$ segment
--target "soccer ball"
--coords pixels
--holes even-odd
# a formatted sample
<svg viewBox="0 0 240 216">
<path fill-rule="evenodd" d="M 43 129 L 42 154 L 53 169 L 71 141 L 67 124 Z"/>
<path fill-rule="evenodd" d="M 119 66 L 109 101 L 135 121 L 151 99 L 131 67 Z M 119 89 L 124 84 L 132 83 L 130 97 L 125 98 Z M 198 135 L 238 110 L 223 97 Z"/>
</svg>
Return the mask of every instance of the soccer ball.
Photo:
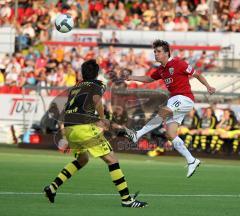
<svg viewBox="0 0 240 216">
<path fill-rule="evenodd" d="M 66 33 L 72 30 L 72 29 L 74 25 L 73 19 L 70 15 L 66 14 L 61 14 L 58 16 L 57 17 L 55 21 L 55 26 L 58 31 L 62 33 Z"/>
</svg>

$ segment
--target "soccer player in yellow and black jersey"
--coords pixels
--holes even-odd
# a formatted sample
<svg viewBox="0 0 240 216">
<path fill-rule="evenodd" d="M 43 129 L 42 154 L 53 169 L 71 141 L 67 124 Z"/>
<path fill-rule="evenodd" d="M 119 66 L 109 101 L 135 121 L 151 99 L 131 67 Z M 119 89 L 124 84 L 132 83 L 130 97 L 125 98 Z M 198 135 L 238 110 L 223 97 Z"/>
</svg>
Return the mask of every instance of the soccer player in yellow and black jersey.
<svg viewBox="0 0 240 216">
<path fill-rule="evenodd" d="M 233 151 L 236 152 L 238 145 L 238 140 L 236 135 L 238 135 L 240 131 L 238 130 L 237 119 L 233 111 L 229 109 L 225 109 L 222 117 L 220 121 L 216 127 L 211 144 L 212 149 L 216 150 L 217 152 L 220 151 L 221 148 L 224 143 L 224 139 L 226 142 L 228 138 L 233 140 Z"/>
<path fill-rule="evenodd" d="M 69 178 L 88 163 L 89 153 L 94 157 L 100 157 L 108 166 L 110 175 L 121 197 L 122 206 L 125 207 L 139 208 L 147 206 L 146 202 L 139 201 L 130 196 L 128 187 L 123 173 L 121 169 L 117 158 L 112 149 L 110 144 L 104 136 L 103 131 L 108 128 L 110 124 L 108 120 L 105 119 L 103 106 L 101 98 L 105 90 L 105 86 L 97 78 L 99 70 L 99 66 L 94 59 L 83 62 L 81 69 L 83 81 L 79 83 L 71 89 L 68 98 L 64 111 L 64 132 L 69 145 L 75 156 L 75 160 L 67 164 L 58 175 L 52 183 L 44 188 L 45 196 L 53 203 L 55 198 L 57 189 Z M 94 114 L 96 110 L 98 116 Z"/>
<path fill-rule="evenodd" d="M 214 133 L 216 126 L 218 122 L 216 117 L 214 113 L 214 110 L 210 107 L 208 107 L 205 111 L 205 112 L 202 118 L 200 119 L 199 128 L 194 140 L 193 147 L 196 149 L 198 147 L 199 143 L 200 140 L 201 142 L 201 146 L 202 150 L 206 150 L 207 140 L 208 136 L 212 136 Z"/>
</svg>

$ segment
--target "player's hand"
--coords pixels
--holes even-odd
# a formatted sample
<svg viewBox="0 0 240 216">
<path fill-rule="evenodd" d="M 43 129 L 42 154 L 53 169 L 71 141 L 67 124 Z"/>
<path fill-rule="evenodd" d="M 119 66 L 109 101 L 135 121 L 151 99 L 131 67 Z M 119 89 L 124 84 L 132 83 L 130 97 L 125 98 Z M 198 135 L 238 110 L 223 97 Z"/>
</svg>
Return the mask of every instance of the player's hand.
<svg viewBox="0 0 240 216">
<path fill-rule="evenodd" d="M 213 94 L 216 92 L 216 89 L 213 87 L 209 86 L 207 89 L 207 90 L 211 96 Z"/>
</svg>

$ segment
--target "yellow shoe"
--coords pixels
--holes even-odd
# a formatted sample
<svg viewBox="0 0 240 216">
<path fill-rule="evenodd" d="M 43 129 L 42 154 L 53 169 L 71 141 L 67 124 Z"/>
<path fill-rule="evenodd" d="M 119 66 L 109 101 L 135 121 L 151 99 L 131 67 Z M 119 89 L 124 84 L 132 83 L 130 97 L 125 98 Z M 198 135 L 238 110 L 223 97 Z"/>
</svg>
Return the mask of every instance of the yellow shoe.
<svg viewBox="0 0 240 216">
<path fill-rule="evenodd" d="M 164 152 L 164 148 L 157 147 L 155 150 L 156 151 L 160 152 L 158 153 L 163 153 Z"/>
<path fill-rule="evenodd" d="M 158 156 L 158 151 L 154 150 L 150 151 L 148 151 L 147 155 L 150 157 L 154 157 Z"/>
<path fill-rule="evenodd" d="M 155 150 L 149 151 L 148 151 L 147 155 L 150 157 L 155 157 L 160 155 L 164 152 L 164 148 L 156 147 L 158 148 L 153 149 Z"/>
</svg>

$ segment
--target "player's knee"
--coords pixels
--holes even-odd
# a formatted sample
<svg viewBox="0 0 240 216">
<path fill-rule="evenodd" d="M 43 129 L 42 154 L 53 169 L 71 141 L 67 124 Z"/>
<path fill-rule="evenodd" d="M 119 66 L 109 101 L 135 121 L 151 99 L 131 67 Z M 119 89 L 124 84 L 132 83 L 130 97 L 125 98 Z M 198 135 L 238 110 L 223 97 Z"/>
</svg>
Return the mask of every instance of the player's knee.
<svg viewBox="0 0 240 216">
<path fill-rule="evenodd" d="M 89 158 L 85 156 L 83 157 L 78 157 L 77 160 L 81 167 L 85 166 L 88 162 L 89 160 Z"/>
<path fill-rule="evenodd" d="M 107 165 L 111 165 L 119 162 L 118 161 L 118 160 L 113 151 L 110 152 L 110 153 L 103 156 L 101 156 L 101 158 Z"/>
<path fill-rule="evenodd" d="M 116 155 L 109 155 L 105 157 L 102 157 L 102 158 L 107 165 L 111 165 L 117 163 L 118 163 L 118 159 L 114 156 Z"/>
<path fill-rule="evenodd" d="M 166 135 L 168 140 L 170 140 L 170 141 L 174 140 L 177 135 L 177 132 L 173 131 L 167 131 Z"/>
<path fill-rule="evenodd" d="M 111 165 L 119 162 L 118 161 L 116 158 L 107 158 L 109 159 L 105 160 L 106 164 Z"/>
<path fill-rule="evenodd" d="M 172 115 L 172 111 L 167 107 L 164 107 L 159 110 L 159 114 L 165 121 L 166 118 L 171 116 Z"/>
</svg>

